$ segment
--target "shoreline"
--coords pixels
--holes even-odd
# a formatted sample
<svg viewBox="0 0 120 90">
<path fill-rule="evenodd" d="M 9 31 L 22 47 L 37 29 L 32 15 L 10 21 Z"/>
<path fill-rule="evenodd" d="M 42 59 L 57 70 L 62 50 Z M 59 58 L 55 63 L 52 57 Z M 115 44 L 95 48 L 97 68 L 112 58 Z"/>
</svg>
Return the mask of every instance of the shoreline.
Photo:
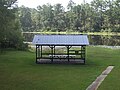
<svg viewBox="0 0 120 90">
<path fill-rule="evenodd" d="M 90 45 L 88 46 L 95 47 L 99 47 L 103 48 L 116 49 L 120 49 L 120 46 L 113 46 L 101 45 Z M 29 47 L 35 47 L 34 43 L 33 45 L 32 42 L 25 42 L 23 43 L 27 43 Z M 60 47 L 60 46 L 59 45 L 59 47 Z"/>
<path fill-rule="evenodd" d="M 22 32 L 22 34 L 81 34 L 94 35 L 108 35 L 113 36 L 111 35 L 115 36 L 114 35 L 120 36 L 120 33 L 110 32 L 82 32 L 84 33 L 78 32 Z"/>
</svg>

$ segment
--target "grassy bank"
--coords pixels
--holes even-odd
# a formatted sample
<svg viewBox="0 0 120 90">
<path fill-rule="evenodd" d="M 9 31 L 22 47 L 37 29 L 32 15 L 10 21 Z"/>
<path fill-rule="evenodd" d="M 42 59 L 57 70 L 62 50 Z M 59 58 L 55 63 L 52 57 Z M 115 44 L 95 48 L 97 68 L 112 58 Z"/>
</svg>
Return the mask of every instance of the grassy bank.
<svg viewBox="0 0 120 90">
<path fill-rule="evenodd" d="M 105 80 L 100 87 L 99 90 L 107 90 L 105 89 L 112 90 L 119 90 L 120 82 L 120 78 L 119 80 L 120 72 L 119 74 L 120 68 L 120 50 L 115 50 L 102 48 L 96 47 L 88 47 L 87 50 L 87 60 L 86 65 L 77 65 L 51 64 L 35 64 L 35 53 L 30 52 L 26 51 L 14 51 L 16 50 L 10 51 L 6 51 L 1 54 L 0 55 L 0 89 L 3 90 L 85 90 L 89 84 L 96 79 L 97 76 L 109 65 L 115 65 L 115 67 L 108 77 Z"/>
</svg>

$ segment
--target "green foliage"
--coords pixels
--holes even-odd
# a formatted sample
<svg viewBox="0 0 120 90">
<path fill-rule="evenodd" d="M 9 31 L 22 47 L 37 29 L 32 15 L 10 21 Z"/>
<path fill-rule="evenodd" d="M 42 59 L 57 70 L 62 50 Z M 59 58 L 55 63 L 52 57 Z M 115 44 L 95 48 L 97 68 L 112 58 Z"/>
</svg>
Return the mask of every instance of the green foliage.
<svg viewBox="0 0 120 90">
<path fill-rule="evenodd" d="M 0 27 L 1 25 L 0 32 L 0 49 L 5 48 L 10 48 L 8 47 L 17 48 L 21 48 L 19 47 L 23 44 L 23 40 L 20 29 L 20 24 L 17 11 L 17 7 L 15 6 L 14 5 L 16 1 L 17 0 L 4 0 L 0 1 Z"/>
<path fill-rule="evenodd" d="M 19 12 L 21 26 L 23 31 L 45 31 L 43 30 L 52 31 L 59 31 L 59 32 L 63 31 L 67 31 L 71 30 L 81 32 L 99 32 L 103 31 L 114 32 L 119 32 L 120 30 L 120 4 L 119 6 L 120 1 L 118 0 L 94 0 L 90 3 L 86 3 L 85 1 L 80 5 L 75 4 L 72 0 L 70 0 L 68 3 L 67 8 L 68 8 L 67 10 L 60 4 L 59 3 L 52 6 L 51 4 L 41 5 L 43 6 L 38 6 L 37 9 L 28 8 L 23 6 L 19 8 Z"/>
</svg>

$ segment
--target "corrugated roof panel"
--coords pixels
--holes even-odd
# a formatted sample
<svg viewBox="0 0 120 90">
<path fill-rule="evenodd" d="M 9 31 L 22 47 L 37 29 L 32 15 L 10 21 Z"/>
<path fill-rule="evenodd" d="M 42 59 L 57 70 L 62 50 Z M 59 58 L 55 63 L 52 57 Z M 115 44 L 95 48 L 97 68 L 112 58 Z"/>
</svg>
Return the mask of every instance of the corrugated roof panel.
<svg viewBox="0 0 120 90">
<path fill-rule="evenodd" d="M 32 43 L 34 44 L 47 45 L 89 45 L 89 43 L 87 35 L 35 35 Z"/>
</svg>

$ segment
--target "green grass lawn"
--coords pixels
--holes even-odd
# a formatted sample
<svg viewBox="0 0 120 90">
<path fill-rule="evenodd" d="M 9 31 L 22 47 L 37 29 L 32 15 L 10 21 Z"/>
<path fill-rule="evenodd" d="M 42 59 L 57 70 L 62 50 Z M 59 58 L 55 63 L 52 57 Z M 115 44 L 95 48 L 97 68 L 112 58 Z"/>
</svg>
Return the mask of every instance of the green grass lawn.
<svg viewBox="0 0 120 90">
<path fill-rule="evenodd" d="M 26 51 L 17 51 L 13 50 L 9 51 L 6 51 L 1 54 L 0 55 L 0 90 L 84 90 L 95 80 L 98 75 L 100 75 L 103 70 L 109 65 L 114 65 L 115 67 L 102 84 L 98 90 L 120 90 L 120 77 L 119 79 L 120 73 L 120 50 L 115 50 L 102 48 L 96 47 L 88 47 L 87 50 L 87 58 L 86 65 L 74 65 L 54 64 L 36 64 L 35 61 L 35 53 L 30 52 Z"/>
</svg>

